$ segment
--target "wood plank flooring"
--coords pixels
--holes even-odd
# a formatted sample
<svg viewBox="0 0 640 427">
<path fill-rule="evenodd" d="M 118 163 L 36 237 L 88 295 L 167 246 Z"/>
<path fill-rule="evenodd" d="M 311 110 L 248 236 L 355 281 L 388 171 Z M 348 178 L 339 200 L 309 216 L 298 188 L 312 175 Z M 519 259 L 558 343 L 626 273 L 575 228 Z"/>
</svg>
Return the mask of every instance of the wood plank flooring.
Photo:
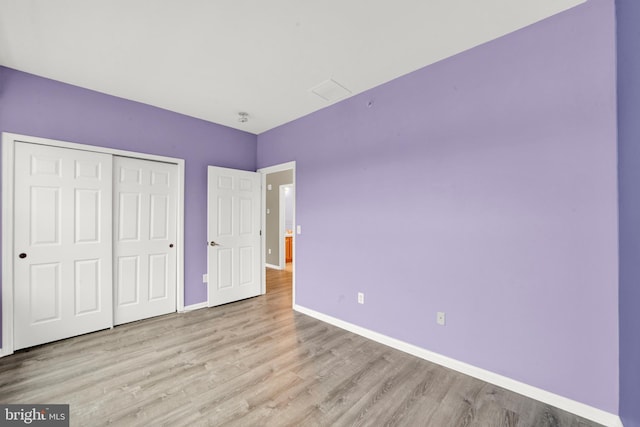
<svg viewBox="0 0 640 427">
<path fill-rule="evenodd" d="M 291 305 L 290 271 L 268 270 L 268 291 L 266 295 L 219 307 L 157 317 L 21 351 L 0 360 L 0 403 L 70 403 L 72 426 L 223 426 L 498 426 L 573 427 L 598 425 L 571 414 L 395 350 L 293 311 Z"/>
</svg>

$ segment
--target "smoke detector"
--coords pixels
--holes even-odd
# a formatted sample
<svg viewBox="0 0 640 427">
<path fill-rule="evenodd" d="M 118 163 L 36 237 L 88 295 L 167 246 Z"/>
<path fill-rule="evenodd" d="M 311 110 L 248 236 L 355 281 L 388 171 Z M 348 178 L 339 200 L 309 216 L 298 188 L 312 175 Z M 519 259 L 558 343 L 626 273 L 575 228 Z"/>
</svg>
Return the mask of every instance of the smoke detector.
<svg viewBox="0 0 640 427">
<path fill-rule="evenodd" d="M 249 114 L 245 112 L 239 112 L 238 115 L 238 121 L 242 123 L 246 123 L 248 120 Z"/>
</svg>

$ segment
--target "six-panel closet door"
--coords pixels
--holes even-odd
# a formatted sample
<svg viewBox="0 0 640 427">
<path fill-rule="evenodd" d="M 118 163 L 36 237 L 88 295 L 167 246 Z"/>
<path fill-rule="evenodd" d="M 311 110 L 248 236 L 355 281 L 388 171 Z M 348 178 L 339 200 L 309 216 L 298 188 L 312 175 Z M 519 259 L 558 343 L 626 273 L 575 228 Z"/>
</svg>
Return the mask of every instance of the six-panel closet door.
<svg viewBox="0 0 640 427">
<path fill-rule="evenodd" d="M 114 324 L 120 324 L 164 314 L 176 311 L 176 210 L 177 188 L 177 165 L 124 157 L 114 157 Z"/>
<path fill-rule="evenodd" d="M 174 164 L 114 156 L 107 154 L 17 141 L 15 145 L 14 217 L 14 349 L 20 349 L 111 327 L 115 325 L 176 311 L 176 264 L 178 167 Z"/>
<path fill-rule="evenodd" d="M 18 349 L 111 327 L 112 319 L 112 155 L 26 143 L 15 143 L 14 282 L 14 348 Z"/>
</svg>

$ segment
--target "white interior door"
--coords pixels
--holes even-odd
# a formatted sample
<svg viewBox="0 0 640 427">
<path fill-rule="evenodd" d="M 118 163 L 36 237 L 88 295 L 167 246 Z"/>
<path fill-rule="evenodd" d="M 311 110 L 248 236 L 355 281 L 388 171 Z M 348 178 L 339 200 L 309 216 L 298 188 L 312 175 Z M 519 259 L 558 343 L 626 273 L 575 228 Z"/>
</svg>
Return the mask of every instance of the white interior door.
<svg viewBox="0 0 640 427">
<path fill-rule="evenodd" d="M 19 349 L 106 328 L 112 327 L 112 156 L 103 154 L 25 143 L 15 143 L 14 262 L 14 348 Z"/>
<path fill-rule="evenodd" d="M 261 292 L 260 255 L 261 246 L 260 225 L 261 175 L 258 173 L 208 166 L 208 306 L 215 306 L 259 295 Z"/>
<path fill-rule="evenodd" d="M 123 157 L 114 157 L 114 301 L 114 324 L 120 324 L 164 314 L 176 311 L 176 259 L 177 166 L 173 164 Z"/>
</svg>

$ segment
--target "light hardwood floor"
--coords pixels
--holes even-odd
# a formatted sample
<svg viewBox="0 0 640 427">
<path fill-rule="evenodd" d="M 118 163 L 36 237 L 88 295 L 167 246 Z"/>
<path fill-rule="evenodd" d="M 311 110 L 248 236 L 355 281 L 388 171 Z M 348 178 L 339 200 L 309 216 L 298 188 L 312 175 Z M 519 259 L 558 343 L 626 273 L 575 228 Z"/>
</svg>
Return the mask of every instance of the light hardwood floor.
<svg viewBox="0 0 640 427">
<path fill-rule="evenodd" d="M 378 426 L 592 426 L 596 424 L 538 402 L 417 358 L 292 311 L 291 302 L 290 271 L 268 270 L 268 291 L 266 295 L 219 307 L 163 316 L 25 350 L 0 360 L 0 403 L 70 403 L 72 426 L 114 425 L 119 426 L 348 426 L 355 425 Z"/>
</svg>

